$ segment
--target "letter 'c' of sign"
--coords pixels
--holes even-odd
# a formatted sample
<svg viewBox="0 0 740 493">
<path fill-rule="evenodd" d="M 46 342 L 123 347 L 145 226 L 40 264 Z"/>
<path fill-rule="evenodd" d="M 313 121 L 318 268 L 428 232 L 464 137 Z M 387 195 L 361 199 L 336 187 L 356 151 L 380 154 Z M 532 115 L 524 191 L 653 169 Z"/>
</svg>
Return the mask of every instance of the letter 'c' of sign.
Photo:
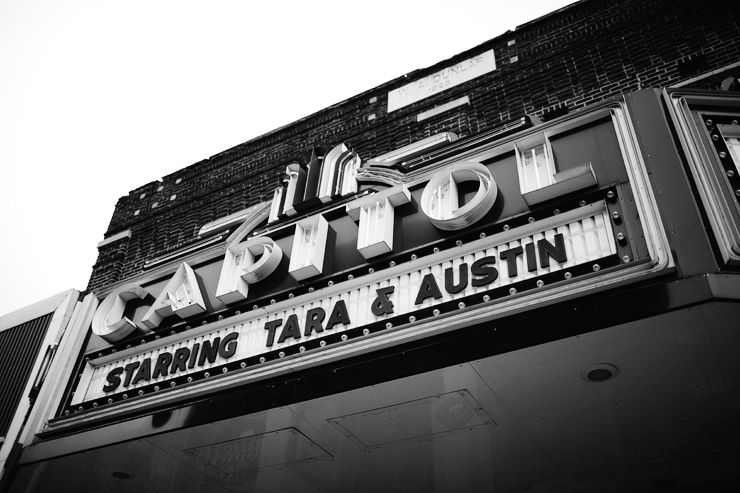
<svg viewBox="0 0 740 493">
<path fill-rule="evenodd" d="M 124 311 L 128 301 L 137 298 L 144 299 L 149 293 L 138 285 L 134 284 L 127 284 L 120 287 L 109 294 L 99 306 L 93 318 L 92 325 L 93 332 L 108 342 L 115 342 L 122 339 L 138 328 L 146 332 L 151 332 L 148 328 L 138 327 L 130 320 L 124 316 Z"/>
<path fill-rule="evenodd" d="M 459 162 L 441 170 L 433 176 L 427 184 L 422 194 L 421 201 L 422 212 L 429 218 L 434 226 L 440 229 L 449 231 L 462 229 L 475 223 L 484 217 L 493 206 L 498 194 L 498 189 L 496 183 L 486 166 L 475 162 Z M 458 191 L 458 184 L 467 181 L 477 182 L 478 186 L 475 194 L 468 202 L 461 206 L 459 202 Z"/>
</svg>

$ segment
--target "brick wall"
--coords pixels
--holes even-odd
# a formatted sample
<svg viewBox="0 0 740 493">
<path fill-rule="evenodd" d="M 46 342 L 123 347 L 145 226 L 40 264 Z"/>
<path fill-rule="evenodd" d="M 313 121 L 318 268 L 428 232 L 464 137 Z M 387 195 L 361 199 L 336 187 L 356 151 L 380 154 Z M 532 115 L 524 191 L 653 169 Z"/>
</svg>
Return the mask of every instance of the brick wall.
<svg viewBox="0 0 740 493">
<path fill-rule="evenodd" d="M 334 145 L 343 142 L 358 151 L 363 161 L 442 131 L 454 132 L 463 139 L 532 113 L 546 120 L 616 95 L 636 90 L 685 83 L 693 87 L 718 88 L 723 79 L 740 73 L 740 30 L 740 11 L 735 0 L 706 0 L 702 2 L 678 2 L 674 0 L 585 0 L 526 24 L 439 64 L 401 77 L 272 132 L 225 151 L 130 192 L 118 202 L 105 237 L 130 228 L 131 237 L 102 246 L 87 289 L 99 288 L 140 273 L 145 261 L 196 241 L 199 228 L 209 222 L 270 198 L 285 165 L 314 145 Z M 498 70 L 388 114 L 386 108 L 388 91 L 493 48 Z M 417 114 L 467 95 L 470 103 L 418 122 Z"/>
</svg>

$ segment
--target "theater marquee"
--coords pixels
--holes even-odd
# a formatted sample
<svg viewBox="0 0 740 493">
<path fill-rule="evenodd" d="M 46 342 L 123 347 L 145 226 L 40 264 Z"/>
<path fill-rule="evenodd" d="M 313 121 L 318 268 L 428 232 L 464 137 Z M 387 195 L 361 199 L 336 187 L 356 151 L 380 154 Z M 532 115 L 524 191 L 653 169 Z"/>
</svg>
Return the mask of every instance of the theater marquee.
<svg viewBox="0 0 740 493">
<path fill-rule="evenodd" d="M 113 288 L 100 305 L 93 320 L 93 332 L 109 342 L 109 349 L 90 353 L 65 414 L 75 413 L 165 395 L 176 396 L 180 389 L 212 389 L 257 379 L 488 320 L 628 281 L 672 266 L 637 144 L 623 105 L 610 104 L 561 123 L 528 130 L 505 140 L 457 153 L 451 145 L 449 158 L 405 176 L 404 164 L 378 172 L 361 164 L 357 155 L 343 144 L 330 149 L 315 148 L 302 159 L 289 166 L 271 204 L 267 226 L 244 226 L 230 237 L 218 258 L 207 261 L 183 261 L 164 277 L 156 275 Z"/>
</svg>

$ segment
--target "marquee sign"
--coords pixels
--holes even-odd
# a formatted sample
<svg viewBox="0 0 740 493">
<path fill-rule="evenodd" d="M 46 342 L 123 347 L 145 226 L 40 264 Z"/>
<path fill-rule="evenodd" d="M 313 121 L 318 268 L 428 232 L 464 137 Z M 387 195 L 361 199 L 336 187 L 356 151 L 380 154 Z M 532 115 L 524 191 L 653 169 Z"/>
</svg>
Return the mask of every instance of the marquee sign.
<svg viewBox="0 0 740 493">
<path fill-rule="evenodd" d="M 365 194 L 356 192 L 368 168 L 360 168 L 357 155 L 344 145 L 310 152 L 305 161 L 287 166 L 285 180 L 276 192 L 269 214 L 268 227 L 248 236 L 249 228 L 233 234 L 218 265 L 219 277 L 204 287 L 201 275 L 206 267 L 184 262 L 151 293 L 135 282 L 116 287 L 101 303 L 93 320 L 92 331 L 113 345 L 109 351 L 89 355 L 66 412 L 91 409 L 232 373 L 245 375 L 288 358 L 300 365 L 336 345 L 355 345 L 357 338 L 373 338 L 399 331 L 413 335 L 415 327 L 466 309 L 494 314 L 577 293 L 670 266 L 664 237 L 632 133 L 619 106 L 583 116 L 563 125 L 527 135 L 415 175 L 412 179 Z M 328 252 L 328 245 L 340 235 L 336 230 L 353 232 L 356 250 L 354 259 L 392 259 L 382 268 L 366 268 L 363 275 L 350 274 L 335 282 L 334 270 L 350 261 Z M 582 146 L 570 141 L 575 136 L 600 139 L 599 153 L 610 162 L 565 163 L 568 152 L 582 153 Z M 249 300 L 259 300 L 261 289 L 277 280 L 305 289 L 248 307 Z M 215 307 L 241 307 L 200 326 L 169 332 L 174 320 L 199 320 Z M 342 196 L 347 189 L 356 196 L 333 212 L 296 215 L 295 211 L 318 209 Z M 125 308 L 132 302 L 143 304 L 136 313 Z M 393 252 L 406 248 L 403 259 Z M 394 174 L 383 171 L 383 181 Z M 525 190 L 523 176 L 531 177 Z M 132 337 L 145 338 L 131 345 Z"/>
<path fill-rule="evenodd" d="M 176 338 L 174 342 L 142 353 L 135 350 L 119 353 L 114 360 L 95 367 L 82 400 L 101 398 L 110 392 L 131 390 L 148 384 L 165 382 L 174 375 L 180 376 L 302 343 L 328 335 L 371 324 L 392 316 L 411 314 L 421 309 L 506 287 L 525 279 L 537 279 L 554 272 L 561 272 L 563 281 L 570 279 L 569 269 L 585 264 L 591 267 L 601 260 L 617 253 L 604 202 L 599 202 L 552 218 L 547 225 L 538 224 L 510 234 L 481 239 L 455 251 L 454 258 L 442 253 L 400 267 L 369 284 L 364 280 L 355 287 L 334 290 L 320 297 L 309 297 L 303 302 L 297 299 L 289 307 L 273 306 L 268 313 L 243 317 L 243 321 L 208 333 Z"/>
</svg>

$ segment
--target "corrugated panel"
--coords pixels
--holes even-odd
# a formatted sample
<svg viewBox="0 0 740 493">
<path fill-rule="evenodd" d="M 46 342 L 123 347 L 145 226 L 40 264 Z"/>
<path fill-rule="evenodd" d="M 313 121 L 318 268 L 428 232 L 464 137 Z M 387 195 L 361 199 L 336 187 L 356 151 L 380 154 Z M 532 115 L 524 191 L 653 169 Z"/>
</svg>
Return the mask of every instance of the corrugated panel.
<svg viewBox="0 0 740 493">
<path fill-rule="evenodd" d="M 18 404 L 24 396 L 22 394 L 31 372 L 34 362 L 38 355 L 44 337 L 53 317 L 53 312 L 0 332 L 0 436 L 5 436 L 12 420 Z"/>
</svg>

